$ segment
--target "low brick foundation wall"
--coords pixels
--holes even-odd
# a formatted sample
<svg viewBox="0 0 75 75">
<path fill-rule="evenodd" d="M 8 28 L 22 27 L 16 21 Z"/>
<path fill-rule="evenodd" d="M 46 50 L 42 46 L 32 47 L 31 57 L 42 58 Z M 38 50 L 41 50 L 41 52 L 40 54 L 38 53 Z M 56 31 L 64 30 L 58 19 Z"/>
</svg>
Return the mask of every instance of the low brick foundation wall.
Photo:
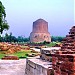
<svg viewBox="0 0 75 75">
<path fill-rule="evenodd" d="M 14 56 L 8 55 L 10 56 L 6 56 L 1 59 L 3 60 L 18 60 L 20 59 L 16 56 Z"/>
</svg>

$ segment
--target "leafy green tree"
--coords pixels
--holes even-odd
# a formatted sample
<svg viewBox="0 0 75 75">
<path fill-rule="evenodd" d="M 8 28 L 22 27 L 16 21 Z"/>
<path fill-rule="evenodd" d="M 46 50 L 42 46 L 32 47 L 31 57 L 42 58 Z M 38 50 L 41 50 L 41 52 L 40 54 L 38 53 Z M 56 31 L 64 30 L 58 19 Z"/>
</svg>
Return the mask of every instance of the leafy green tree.
<svg viewBox="0 0 75 75">
<path fill-rule="evenodd" d="M 17 40 L 18 38 L 18 42 L 23 42 L 23 37 L 22 36 L 18 36 Z"/>
<path fill-rule="evenodd" d="M 10 39 L 10 43 L 12 40 L 12 32 L 10 32 L 9 37 Z"/>
<path fill-rule="evenodd" d="M 9 35 L 6 33 L 4 38 L 5 42 L 9 42 Z"/>
<path fill-rule="evenodd" d="M 51 39 L 51 41 L 58 41 L 58 38 L 56 36 L 52 36 Z"/>
<path fill-rule="evenodd" d="M 2 34 L 4 30 L 8 30 L 9 28 L 9 26 L 6 20 L 5 19 L 6 15 L 5 11 L 5 7 L 3 5 L 1 1 L 0 2 L 0 33 Z"/>
<path fill-rule="evenodd" d="M 5 41 L 3 39 L 3 36 L 2 38 L 0 34 L 0 42 L 1 42 Z"/>
<path fill-rule="evenodd" d="M 29 42 L 30 40 L 29 36 L 28 38 L 23 38 L 24 43 L 25 42 Z"/>
<path fill-rule="evenodd" d="M 27 38 L 20 36 L 19 35 L 17 39 L 19 43 L 20 42 L 27 42 L 31 39 L 29 38 Z"/>
<path fill-rule="evenodd" d="M 64 37 L 60 36 L 52 36 L 51 39 L 53 41 L 58 42 L 56 41 L 61 42 L 62 41 Z"/>
<path fill-rule="evenodd" d="M 62 41 L 64 37 L 59 36 L 58 39 L 59 43 L 60 42 Z"/>
<path fill-rule="evenodd" d="M 17 38 L 16 37 L 11 34 L 13 33 L 8 34 L 6 33 L 4 37 L 4 41 L 7 42 L 17 42 Z"/>
</svg>

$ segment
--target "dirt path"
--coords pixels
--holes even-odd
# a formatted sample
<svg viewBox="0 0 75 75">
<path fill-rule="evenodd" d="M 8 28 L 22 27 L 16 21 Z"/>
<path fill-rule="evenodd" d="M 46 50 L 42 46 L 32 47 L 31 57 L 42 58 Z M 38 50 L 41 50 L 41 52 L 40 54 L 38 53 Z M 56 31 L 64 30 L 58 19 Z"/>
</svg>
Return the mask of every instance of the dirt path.
<svg viewBox="0 0 75 75">
<path fill-rule="evenodd" d="M 26 59 L 22 59 L 18 60 L 0 60 L 0 75 L 25 75 L 25 71 Z"/>
</svg>

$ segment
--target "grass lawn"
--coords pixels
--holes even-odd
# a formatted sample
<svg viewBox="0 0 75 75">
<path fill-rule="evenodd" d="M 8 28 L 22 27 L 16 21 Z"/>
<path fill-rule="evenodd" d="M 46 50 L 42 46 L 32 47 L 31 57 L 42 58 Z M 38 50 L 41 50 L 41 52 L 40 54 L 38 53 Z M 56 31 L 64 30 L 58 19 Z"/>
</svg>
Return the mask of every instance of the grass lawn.
<svg viewBox="0 0 75 75">
<path fill-rule="evenodd" d="M 56 45 L 56 42 L 51 42 L 50 44 L 46 44 L 46 46 L 51 47 Z"/>
<path fill-rule="evenodd" d="M 0 53 L 0 59 L 4 57 L 6 54 L 4 54 Z"/>
<path fill-rule="evenodd" d="M 12 55 L 14 55 L 19 57 L 20 58 L 27 58 L 28 54 L 31 53 L 31 50 L 24 50 L 17 52 Z"/>
<path fill-rule="evenodd" d="M 51 47 L 55 46 L 57 44 L 61 44 L 61 42 L 51 42 L 50 44 L 46 44 L 46 46 Z"/>
<path fill-rule="evenodd" d="M 37 54 L 33 52 L 30 51 L 32 50 L 24 50 L 11 54 L 3 54 L 0 50 L 0 59 L 4 57 L 6 55 L 14 55 L 20 58 L 20 59 L 25 58 L 29 57 L 28 56 L 28 54 Z"/>
<path fill-rule="evenodd" d="M 19 57 L 20 58 L 27 58 L 28 56 L 28 54 L 35 54 L 33 55 L 38 54 L 30 51 L 32 50 L 24 50 L 20 51 L 16 53 L 12 54 Z"/>
</svg>

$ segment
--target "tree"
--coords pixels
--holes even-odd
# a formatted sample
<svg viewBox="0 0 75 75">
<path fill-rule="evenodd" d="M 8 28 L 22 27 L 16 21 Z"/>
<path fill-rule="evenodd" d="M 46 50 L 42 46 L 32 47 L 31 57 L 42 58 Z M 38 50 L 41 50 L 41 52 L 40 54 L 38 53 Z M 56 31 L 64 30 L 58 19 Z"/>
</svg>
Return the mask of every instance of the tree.
<svg viewBox="0 0 75 75">
<path fill-rule="evenodd" d="M 3 5 L 1 1 L 0 2 L 0 33 L 2 34 L 4 30 L 8 30 L 9 28 L 9 26 L 6 20 L 5 19 L 6 15 L 5 11 L 5 7 Z"/>
<path fill-rule="evenodd" d="M 5 42 L 9 42 L 9 35 L 6 33 L 4 38 Z"/>
<path fill-rule="evenodd" d="M 30 38 L 26 38 L 22 36 L 18 36 L 17 40 L 19 41 L 17 42 L 29 42 Z"/>
<path fill-rule="evenodd" d="M 8 34 L 6 33 L 4 37 L 4 42 L 17 42 L 17 38 L 14 36 L 12 36 L 12 33 Z"/>
<path fill-rule="evenodd" d="M 64 37 L 60 36 L 53 36 L 52 35 L 51 40 L 57 42 L 55 41 L 61 42 L 62 41 Z"/>
<path fill-rule="evenodd" d="M 2 38 L 0 34 L 0 42 L 1 42 L 5 41 L 3 39 L 3 36 Z"/>
</svg>

